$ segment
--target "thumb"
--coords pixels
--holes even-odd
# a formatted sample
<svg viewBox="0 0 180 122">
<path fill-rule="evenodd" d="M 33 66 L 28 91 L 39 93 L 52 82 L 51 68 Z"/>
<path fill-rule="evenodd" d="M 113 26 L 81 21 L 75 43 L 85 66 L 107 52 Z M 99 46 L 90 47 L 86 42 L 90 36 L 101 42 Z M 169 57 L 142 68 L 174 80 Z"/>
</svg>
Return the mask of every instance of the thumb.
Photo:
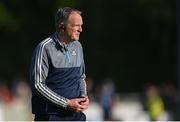
<svg viewBox="0 0 180 122">
<path fill-rule="evenodd" d="M 78 98 L 77 100 L 78 102 L 85 101 L 85 98 Z"/>
</svg>

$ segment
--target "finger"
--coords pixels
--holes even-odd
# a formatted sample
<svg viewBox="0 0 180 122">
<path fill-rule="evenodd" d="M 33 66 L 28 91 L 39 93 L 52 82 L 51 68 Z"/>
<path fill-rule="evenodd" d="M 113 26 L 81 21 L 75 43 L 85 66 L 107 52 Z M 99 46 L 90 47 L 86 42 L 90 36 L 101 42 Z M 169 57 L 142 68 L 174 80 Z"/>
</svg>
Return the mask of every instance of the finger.
<svg viewBox="0 0 180 122">
<path fill-rule="evenodd" d="M 87 103 L 87 101 L 84 101 L 79 104 L 83 105 L 86 105 Z"/>
<path fill-rule="evenodd" d="M 87 97 L 86 100 L 87 101 L 89 102 L 89 99 Z"/>
<path fill-rule="evenodd" d="M 86 105 L 79 105 L 78 108 L 83 109 L 87 107 Z"/>
<path fill-rule="evenodd" d="M 83 102 L 89 102 L 89 98 L 87 96 Z"/>
<path fill-rule="evenodd" d="M 81 106 L 82 105 L 89 105 L 89 100 L 84 101 L 86 102 L 82 102 Z"/>
<path fill-rule="evenodd" d="M 83 108 L 80 108 L 84 110 L 83 111 L 87 109 L 89 107 L 86 105 L 84 105 Z"/>
<path fill-rule="evenodd" d="M 84 111 L 89 107 L 86 106 L 82 109 L 80 110 Z"/>
<path fill-rule="evenodd" d="M 87 109 L 86 107 L 84 108 L 78 108 L 77 107 L 76 112 L 82 112 Z"/>
<path fill-rule="evenodd" d="M 82 112 L 86 110 L 88 108 L 81 109 L 83 108 L 79 108 L 75 111 L 78 112 Z"/>
<path fill-rule="evenodd" d="M 84 98 L 77 98 L 78 103 L 79 102 L 87 100 Z"/>
<path fill-rule="evenodd" d="M 76 109 L 78 109 L 82 111 L 86 110 L 88 107 L 88 105 L 81 105 Z"/>
<path fill-rule="evenodd" d="M 86 99 L 84 100 L 88 100 L 88 96 L 83 97 Z"/>
<path fill-rule="evenodd" d="M 77 109 L 76 112 L 82 112 L 84 110 L 80 109 Z"/>
</svg>

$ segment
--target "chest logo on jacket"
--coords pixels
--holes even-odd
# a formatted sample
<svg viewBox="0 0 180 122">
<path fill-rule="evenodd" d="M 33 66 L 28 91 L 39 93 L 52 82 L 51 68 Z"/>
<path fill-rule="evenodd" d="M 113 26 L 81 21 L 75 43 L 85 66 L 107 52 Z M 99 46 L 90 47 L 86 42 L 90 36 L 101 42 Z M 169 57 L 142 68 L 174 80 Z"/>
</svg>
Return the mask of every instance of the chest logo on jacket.
<svg viewBox="0 0 180 122">
<path fill-rule="evenodd" d="M 76 54 L 75 50 L 73 50 L 72 53 L 73 56 L 77 55 Z"/>
</svg>

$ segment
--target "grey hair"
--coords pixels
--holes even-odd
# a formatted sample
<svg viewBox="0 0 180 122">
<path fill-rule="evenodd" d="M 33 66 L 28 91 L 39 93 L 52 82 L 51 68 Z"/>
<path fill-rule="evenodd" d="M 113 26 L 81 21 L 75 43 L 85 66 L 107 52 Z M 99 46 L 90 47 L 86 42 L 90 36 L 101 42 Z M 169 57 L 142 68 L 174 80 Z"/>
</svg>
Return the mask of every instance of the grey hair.
<svg viewBox="0 0 180 122">
<path fill-rule="evenodd" d="M 68 7 L 63 7 L 65 8 L 59 8 L 56 13 L 55 18 L 55 25 L 57 30 L 59 30 L 60 25 L 61 23 L 64 24 L 65 27 L 67 23 L 69 17 L 72 12 L 76 12 L 81 15 L 82 12 L 76 9 Z"/>
</svg>

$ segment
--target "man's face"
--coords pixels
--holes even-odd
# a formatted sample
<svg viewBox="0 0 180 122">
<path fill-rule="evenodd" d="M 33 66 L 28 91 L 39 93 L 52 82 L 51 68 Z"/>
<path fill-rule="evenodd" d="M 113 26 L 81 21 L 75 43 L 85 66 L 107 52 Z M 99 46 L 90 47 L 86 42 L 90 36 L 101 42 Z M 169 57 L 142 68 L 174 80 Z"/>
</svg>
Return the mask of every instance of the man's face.
<svg viewBox="0 0 180 122">
<path fill-rule="evenodd" d="M 75 41 L 79 40 L 80 33 L 82 32 L 82 27 L 83 23 L 81 15 L 77 14 L 79 13 L 74 12 L 70 14 L 69 18 L 67 23 L 66 30 L 65 30 L 67 34 L 67 37 L 72 41 L 77 40 Z"/>
</svg>

